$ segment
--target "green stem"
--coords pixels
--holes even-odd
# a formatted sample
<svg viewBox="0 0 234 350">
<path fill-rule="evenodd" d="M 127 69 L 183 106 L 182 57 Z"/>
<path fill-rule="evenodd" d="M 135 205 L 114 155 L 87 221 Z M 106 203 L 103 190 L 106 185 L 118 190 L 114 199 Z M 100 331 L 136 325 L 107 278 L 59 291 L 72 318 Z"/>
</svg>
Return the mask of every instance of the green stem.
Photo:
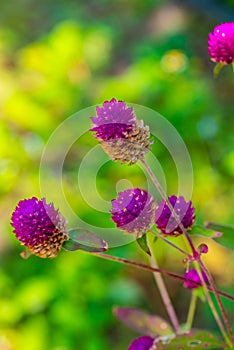
<svg viewBox="0 0 234 350">
<path fill-rule="evenodd" d="M 232 340 L 233 342 L 234 340 L 234 339 L 232 331 L 230 324 L 228 320 L 228 317 L 223 305 L 222 301 L 221 301 L 220 297 L 217 292 L 217 289 L 212 276 L 207 268 L 201 259 L 200 257 L 199 262 L 199 263 L 201 267 L 205 273 L 207 277 L 211 287 L 213 289 L 214 293 L 216 299 L 223 316 L 223 319 L 229 335 Z"/>
<path fill-rule="evenodd" d="M 162 299 L 173 326 L 177 335 L 178 334 L 180 333 L 180 325 L 175 311 L 173 306 L 169 295 L 163 279 L 161 274 L 159 273 L 154 272 L 153 274 L 160 293 Z M 158 263 L 153 251 L 152 243 L 150 239 L 148 239 L 148 246 L 151 254 L 150 259 L 150 263 L 153 268 L 159 269 Z"/>
<path fill-rule="evenodd" d="M 144 158 L 144 160 L 140 160 L 147 171 L 152 181 L 159 192 L 161 196 L 165 201 L 177 223 L 186 238 L 187 241 L 194 257 L 195 258 L 197 258 L 198 254 L 189 235 L 188 234 L 187 230 L 184 227 L 170 202 L 166 194 L 155 176 L 151 169 L 146 162 Z"/>
<path fill-rule="evenodd" d="M 186 331 L 190 331 L 192 327 L 193 322 L 195 314 L 197 302 L 197 298 L 198 298 L 197 294 L 195 290 L 192 290 L 192 293 L 190 302 L 189 309 L 186 322 Z"/>
<path fill-rule="evenodd" d="M 152 181 L 166 203 L 183 233 L 187 246 L 191 249 L 197 271 L 201 276 L 200 260 L 198 263 L 197 261 L 199 258 L 199 254 L 195 248 L 191 239 L 187 231 L 180 220 L 173 207 L 169 201 L 167 196 L 154 174 L 149 166 L 144 159 L 140 160 L 147 171 Z M 224 338 L 228 345 L 232 347 L 232 342 L 229 338 L 224 328 L 220 318 L 211 299 L 205 282 L 202 275 L 201 277 L 202 284 L 205 292 L 207 291 L 206 295 L 208 299 L 209 304 L 217 323 Z M 223 305 L 220 309 L 224 322 L 226 326 L 226 314 L 223 313 L 224 307 L 223 309 Z M 214 294 L 216 294 L 216 288 L 214 289 L 212 283 L 210 287 Z M 221 299 L 220 301 L 221 305 L 222 305 Z M 220 303 L 219 306 L 220 308 Z"/>
<path fill-rule="evenodd" d="M 180 252 L 185 255 L 188 256 L 188 253 L 182 249 L 178 246 L 173 243 L 161 235 L 156 231 L 154 230 L 150 230 L 150 232 L 151 232 L 159 238 L 163 240 L 163 241 L 179 251 Z"/>
<path fill-rule="evenodd" d="M 219 327 L 223 337 L 227 344 L 230 348 L 233 348 L 233 344 L 232 341 L 227 334 L 219 315 L 212 300 L 208 290 L 207 285 L 202 274 L 201 268 L 199 263 L 198 261 L 194 261 L 194 264 L 197 271 L 201 280 L 203 289 L 205 293 L 206 297 L 207 300 L 214 317 Z M 212 287 L 212 292 L 215 293 Z"/>
</svg>

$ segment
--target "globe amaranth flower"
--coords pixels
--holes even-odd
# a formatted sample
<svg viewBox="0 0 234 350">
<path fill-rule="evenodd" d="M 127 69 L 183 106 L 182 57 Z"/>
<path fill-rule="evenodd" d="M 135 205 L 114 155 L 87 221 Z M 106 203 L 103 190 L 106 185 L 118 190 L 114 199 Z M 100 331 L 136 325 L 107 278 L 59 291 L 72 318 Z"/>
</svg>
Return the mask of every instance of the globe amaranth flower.
<svg viewBox="0 0 234 350">
<path fill-rule="evenodd" d="M 150 134 L 148 126 L 144 126 L 143 121 L 137 120 L 133 108 L 128 108 L 125 102 L 116 100 L 114 98 L 109 101 L 104 102 L 102 107 L 96 107 L 96 111 L 97 117 L 90 117 L 94 125 L 90 130 L 95 132 L 95 137 L 100 140 L 102 147 L 112 160 L 117 161 L 121 161 L 121 163 L 129 163 L 130 166 L 138 161 L 137 160 L 144 158 L 146 153 L 150 150 L 150 139 L 149 141 Z"/>
<path fill-rule="evenodd" d="M 112 210 L 111 208 L 112 219 L 116 224 L 117 227 L 127 233 L 131 233 L 137 238 L 141 237 L 145 233 L 151 228 L 154 223 L 156 205 L 154 200 L 152 196 L 148 194 L 148 192 L 142 189 L 136 188 L 131 189 L 118 193 L 117 199 L 112 200 Z"/>
<path fill-rule="evenodd" d="M 192 269 L 190 270 L 184 274 L 184 276 L 187 280 L 188 279 L 192 281 L 184 281 L 183 285 L 187 288 L 189 289 L 193 289 L 197 288 L 202 285 L 202 282 L 200 277 L 198 273 L 195 269 Z M 208 283 L 208 280 L 206 275 L 202 270 L 202 275 L 205 282 Z M 194 282 L 196 283 L 193 283 Z"/>
<path fill-rule="evenodd" d="M 142 336 L 140 337 L 135 339 L 130 345 L 128 349 L 129 350 L 151 350 L 152 346 L 153 348 L 154 339 L 149 336 Z"/>
<path fill-rule="evenodd" d="M 38 199 L 35 197 L 31 197 L 33 198 L 21 200 L 16 207 L 12 215 L 11 220 L 12 220 L 11 225 L 13 226 L 15 235 L 18 238 L 22 245 L 26 246 L 33 254 L 43 258 L 51 257 L 52 258 L 56 257 L 61 248 L 64 241 L 68 240 L 67 226 L 66 221 L 59 211 L 55 209 L 53 203 L 47 204 L 45 199 Z"/>
<path fill-rule="evenodd" d="M 186 202 L 183 196 L 176 197 L 178 196 L 173 195 L 173 196 L 167 198 L 173 208 L 176 215 L 174 215 L 165 200 L 162 200 L 159 205 L 156 209 L 156 216 L 155 221 L 158 229 L 163 235 L 168 236 L 166 235 L 177 236 L 183 232 L 178 222 L 178 219 L 185 229 L 190 230 L 195 220 L 195 208 L 192 207 L 192 202 L 190 201 Z"/>
<path fill-rule="evenodd" d="M 127 137 L 128 132 L 132 130 L 132 125 L 136 118 L 134 113 L 133 108 L 127 108 L 126 104 L 121 101 L 117 101 L 113 98 L 111 101 L 105 101 L 102 107 L 96 107 L 97 117 L 90 117 L 94 124 L 94 127 L 90 130 L 96 132 L 95 137 L 104 141 L 112 139 L 125 138 Z"/>
<path fill-rule="evenodd" d="M 219 25 L 215 27 L 212 33 L 209 33 L 208 40 L 208 50 L 211 60 L 215 62 L 220 62 L 224 64 L 228 64 L 233 63 L 234 59 L 234 22 L 227 22 L 229 23 L 224 23 Z"/>
</svg>

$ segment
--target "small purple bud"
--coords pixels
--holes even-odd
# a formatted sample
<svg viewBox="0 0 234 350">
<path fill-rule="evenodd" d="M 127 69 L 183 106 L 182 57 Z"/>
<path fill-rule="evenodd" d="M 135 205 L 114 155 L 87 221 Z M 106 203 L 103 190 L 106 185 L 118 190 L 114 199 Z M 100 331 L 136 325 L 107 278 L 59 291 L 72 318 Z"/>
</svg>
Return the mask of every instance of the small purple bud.
<svg viewBox="0 0 234 350">
<path fill-rule="evenodd" d="M 209 248 L 208 247 L 206 244 L 203 243 L 198 246 L 198 250 L 200 254 L 204 254 L 208 253 Z"/>
<path fill-rule="evenodd" d="M 129 350 L 150 350 L 153 345 L 154 341 L 154 339 L 149 336 L 142 336 L 140 337 L 135 339 L 130 345 L 128 349 Z"/>
<path fill-rule="evenodd" d="M 184 274 L 184 276 L 187 280 L 188 279 L 192 281 L 184 281 L 183 285 L 187 288 L 189 289 L 193 289 L 197 288 L 202 285 L 202 283 L 200 277 L 198 273 L 195 269 L 192 269 L 190 270 Z M 208 280 L 206 275 L 202 270 L 202 276 L 206 283 L 208 283 Z M 197 284 L 194 284 L 193 281 L 196 283 L 198 283 Z"/>
</svg>

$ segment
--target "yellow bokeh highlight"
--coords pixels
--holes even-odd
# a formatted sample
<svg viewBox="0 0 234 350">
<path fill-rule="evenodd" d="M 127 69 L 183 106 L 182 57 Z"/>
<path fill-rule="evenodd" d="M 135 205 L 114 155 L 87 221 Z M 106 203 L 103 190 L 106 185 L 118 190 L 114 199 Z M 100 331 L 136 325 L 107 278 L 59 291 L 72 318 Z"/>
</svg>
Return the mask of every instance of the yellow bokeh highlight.
<svg viewBox="0 0 234 350">
<path fill-rule="evenodd" d="M 188 62 L 187 56 L 182 52 L 179 50 L 170 50 L 162 57 L 161 64 L 162 68 L 165 72 L 172 73 L 178 73 L 183 71 L 187 68 Z"/>
</svg>

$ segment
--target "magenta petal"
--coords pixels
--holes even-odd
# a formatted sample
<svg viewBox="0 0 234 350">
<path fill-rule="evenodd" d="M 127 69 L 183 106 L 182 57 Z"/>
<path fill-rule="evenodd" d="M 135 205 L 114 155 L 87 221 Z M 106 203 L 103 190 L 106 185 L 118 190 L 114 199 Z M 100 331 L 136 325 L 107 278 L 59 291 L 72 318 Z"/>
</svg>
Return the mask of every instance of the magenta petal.
<svg viewBox="0 0 234 350">
<path fill-rule="evenodd" d="M 162 200 L 156 210 L 156 216 L 155 221 L 158 229 L 162 234 L 167 235 L 171 235 L 176 236 L 182 233 L 182 230 L 173 214 L 170 209 L 165 200 Z M 168 197 L 168 201 L 169 201 L 181 223 L 185 229 L 190 229 L 195 221 L 195 210 L 192 206 L 192 202 L 190 201 L 186 202 L 183 196 L 176 197 L 178 196 L 172 195 L 174 196 Z"/>
<path fill-rule="evenodd" d="M 93 127 L 89 130 L 96 132 L 95 137 L 104 141 L 112 139 L 125 138 L 128 133 L 132 130 L 132 125 L 136 118 L 134 113 L 133 108 L 128 108 L 125 102 L 121 101 L 118 101 L 114 98 L 111 100 L 103 103 L 102 107 L 96 107 L 96 111 L 97 117 L 90 117 L 93 123 Z"/>
<path fill-rule="evenodd" d="M 11 224 L 15 231 L 13 231 L 22 244 L 29 248 L 34 254 L 43 257 L 47 257 L 47 255 L 55 256 L 60 249 L 63 242 L 68 239 L 66 221 L 59 211 L 55 209 L 52 203 L 47 204 L 45 199 L 39 199 L 35 197 L 31 197 L 33 198 L 21 200 L 16 207 L 11 218 Z"/>
<path fill-rule="evenodd" d="M 192 281 L 193 281 L 201 286 L 202 284 L 201 280 L 198 273 L 195 269 L 192 269 L 190 270 L 184 274 L 184 277 L 190 280 L 191 280 L 191 282 L 189 281 L 184 281 L 183 285 L 187 288 L 190 289 L 194 289 L 199 287 L 198 285 L 193 283 Z M 202 270 L 202 275 L 206 283 L 208 282 L 208 281 L 207 277 L 203 271 Z"/>
<path fill-rule="evenodd" d="M 231 64 L 234 60 L 234 22 L 228 22 L 219 25 L 214 28 L 213 32 L 209 34 L 208 39 L 208 50 L 211 60 L 215 62 L 221 62 L 227 64 Z"/>
<path fill-rule="evenodd" d="M 147 191 L 137 188 L 132 188 L 119 193 L 117 199 L 112 200 L 112 210 L 111 208 L 112 219 L 116 224 L 117 227 L 129 233 L 135 233 L 139 236 L 148 231 L 154 222 L 155 208 L 155 204 L 154 200 L 151 195 L 149 195 Z"/>
<path fill-rule="evenodd" d="M 133 341 L 128 349 L 129 350 L 150 350 L 150 349 L 153 345 L 154 339 L 149 336 L 142 336 L 134 340 Z"/>
</svg>

